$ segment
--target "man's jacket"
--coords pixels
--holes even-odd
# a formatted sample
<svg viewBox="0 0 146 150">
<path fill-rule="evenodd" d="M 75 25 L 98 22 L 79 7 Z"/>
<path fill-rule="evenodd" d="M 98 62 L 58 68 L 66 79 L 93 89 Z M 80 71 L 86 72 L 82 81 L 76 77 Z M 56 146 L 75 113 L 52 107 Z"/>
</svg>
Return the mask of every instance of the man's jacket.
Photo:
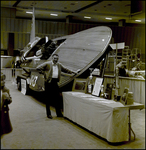
<svg viewBox="0 0 146 150">
<path fill-rule="evenodd" d="M 45 82 L 46 82 L 50 83 L 52 79 L 53 67 L 52 61 L 48 61 L 38 66 L 37 67 L 36 69 L 43 72 L 45 80 Z M 70 70 L 65 67 L 60 63 L 59 62 L 56 64 L 58 67 L 58 83 L 60 81 L 61 73 L 61 71 L 66 73 L 71 74 L 74 72 Z"/>
</svg>

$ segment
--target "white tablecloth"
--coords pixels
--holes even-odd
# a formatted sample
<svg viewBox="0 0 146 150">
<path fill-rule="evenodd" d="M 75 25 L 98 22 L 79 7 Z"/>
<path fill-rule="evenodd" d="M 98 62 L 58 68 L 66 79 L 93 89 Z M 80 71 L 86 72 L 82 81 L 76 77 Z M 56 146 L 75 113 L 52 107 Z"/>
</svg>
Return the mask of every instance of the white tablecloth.
<svg viewBox="0 0 146 150">
<path fill-rule="evenodd" d="M 64 116 L 89 130 L 106 139 L 110 142 L 117 142 L 128 141 L 129 137 L 128 128 L 128 114 L 129 108 L 128 106 L 126 107 L 122 104 L 120 102 L 116 102 L 112 100 L 108 100 L 103 98 L 93 96 L 93 95 L 83 93 L 79 92 L 63 92 L 64 113 Z"/>
</svg>

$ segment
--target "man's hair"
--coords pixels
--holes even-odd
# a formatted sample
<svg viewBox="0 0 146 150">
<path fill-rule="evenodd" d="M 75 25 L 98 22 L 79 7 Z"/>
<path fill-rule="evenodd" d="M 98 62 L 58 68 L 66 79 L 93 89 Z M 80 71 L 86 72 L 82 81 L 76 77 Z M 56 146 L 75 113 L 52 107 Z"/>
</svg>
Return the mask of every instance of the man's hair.
<svg viewBox="0 0 146 150">
<path fill-rule="evenodd" d="M 59 57 L 60 56 L 56 53 L 55 52 L 52 56 L 52 57 L 56 55 L 57 56 Z"/>
</svg>

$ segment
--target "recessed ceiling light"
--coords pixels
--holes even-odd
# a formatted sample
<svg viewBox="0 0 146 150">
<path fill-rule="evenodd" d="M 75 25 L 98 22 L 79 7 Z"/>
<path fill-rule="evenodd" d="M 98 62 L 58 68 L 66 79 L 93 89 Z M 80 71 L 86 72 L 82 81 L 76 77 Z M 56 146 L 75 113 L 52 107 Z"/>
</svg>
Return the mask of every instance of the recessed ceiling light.
<svg viewBox="0 0 146 150">
<path fill-rule="evenodd" d="M 134 20 L 137 22 L 141 22 L 141 20 Z"/>
<path fill-rule="evenodd" d="M 75 5 L 75 3 L 71 3 L 70 5 Z"/>
<path fill-rule="evenodd" d="M 85 16 L 84 17 L 84 18 L 91 19 L 91 17 Z"/>
<path fill-rule="evenodd" d="M 107 18 L 104 19 L 111 20 L 113 19 L 111 18 L 105 17 Z"/>
<path fill-rule="evenodd" d="M 33 12 L 26 11 L 26 13 L 33 14 Z"/>
<path fill-rule="evenodd" d="M 53 16 L 58 16 L 58 14 L 49 14 Z"/>
</svg>

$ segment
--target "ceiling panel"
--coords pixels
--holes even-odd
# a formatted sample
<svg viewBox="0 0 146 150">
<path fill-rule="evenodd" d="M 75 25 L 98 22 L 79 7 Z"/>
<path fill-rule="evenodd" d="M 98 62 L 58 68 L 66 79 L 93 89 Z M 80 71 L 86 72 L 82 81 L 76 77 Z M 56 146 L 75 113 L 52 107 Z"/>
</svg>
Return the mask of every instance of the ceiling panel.
<svg viewBox="0 0 146 150">
<path fill-rule="evenodd" d="M 62 19 L 66 20 L 66 17 L 70 15 L 71 17 L 72 15 L 72 19 L 80 21 L 93 22 L 97 23 L 100 22 L 100 23 L 105 22 L 119 22 L 119 20 L 124 19 L 126 20 L 126 23 L 134 23 L 145 24 L 145 10 L 141 13 L 131 16 L 130 11 L 131 13 L 131 2 L 130 0 L 124 1 L 123 0 L 111 1 L 97 0 L 99 1 L 1 1 L 1 7 L 5 7 L 16 8 L 16 17 L 24 17 L 31 18 L 32 16 L 31 14 L 27 14 L 26 11 L 32 11 L 32 8 L 34 4 L 35 10 L 35 15 L 36 19 L 52 19 L 58 21 L 56 20 Z M 56 13 L 58 14 L 57 18 L 56 16 L 51 16 L 50 13 Z M 107 17 L 111 17 L 112 19 L 113 20 L 108 20 L 104 19 Z M 140 19 L 143 21 L 141 22 L 135 22 L 136 19 Z M 88 16 L 92 18 L 90 19 L 85 19 L 84 16 Z M 12 7 L 14 6 L 14 3 L 16 7 Z"/>
<path fill-rule="evenodd" d="M 12 7 L 16 2 L 17 1 L 1 1 L 1 7 Z"/>
<path fill-rule="evenodd" d="M 107 1 L 102 1 L 102 2 L 96 5 L 86 9 L 81 12 L 87 13 L 91 13 L 104 14 L 113 14 L 120 15 L 124 15 L 128 14 L 129 16 L 130 12 L 130 6 L 131 2 L 129 1 L 123 1 L 125 2 L 121 1 L 111 1 L 113 2 Z"/>
<path fill-rule="evenodd" d="M 74 11 L 81 8 L 94 2 L 96 1 L 35 1 L 37 2 L 31 1 L 21 1 L 18 5 L 18 7 L 32 7 L 32 5 L 34 5 L 36 9 L 42 9 L 51 10 L 66 11 Z"/>
</svg>

